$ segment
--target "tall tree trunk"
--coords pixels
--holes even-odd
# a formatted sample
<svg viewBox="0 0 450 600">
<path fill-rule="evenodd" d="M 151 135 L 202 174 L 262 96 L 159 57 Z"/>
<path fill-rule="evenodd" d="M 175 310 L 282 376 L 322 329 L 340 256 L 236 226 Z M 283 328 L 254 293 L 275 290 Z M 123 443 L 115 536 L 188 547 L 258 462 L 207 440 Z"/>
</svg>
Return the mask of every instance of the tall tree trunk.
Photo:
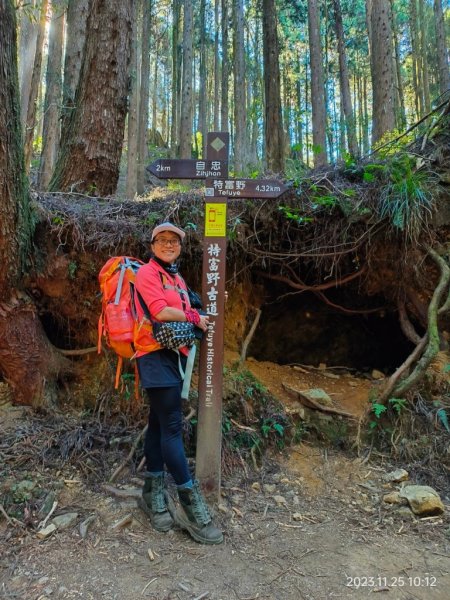
<svg viewBox="0 0 450 600">
<path fill-rule="evenodd" d="M 340 125 L 337 108 L 337 77 L 330 73 L 329 72 L 331 95 L 331 100 L 327 100 L 327 106 L 331 105 L 331 113 L 328 119 L 328 142 L 331 156 L 337 156 L 339 153 L 339 149 L 338 134 Z"/>
<path fill-rule="evenodd" d="M 264 85 L 260 61 L 254 60 L 248 66 L 247 78 L 248 102 L 248 132 L 247 157 L 249 165 L 258 165 L 259 160 L 258 151 L 258 147 L 261 136 L 260 127 L 262 108 L 262 103 L 263 89 Z M 247 40 L 248 47 L 252 55 L 257 56 L 261 56 L 261 35 L 262 24 L 261 19 L 257 18 L 254 27 L 253 36 L 249 36 Z"/>
<path fill-rule="evenodd" d="M 397 107 L 396 114 L 396 118 L 398 129 L 406 129 L 406 117 L 403 86 L 401 71 L 401 63 L 398 38 L 397 28 L 394 11 L 394 0 L 390 0 L 391 6 L 391 17 L 393 29 L 394 55 L 395 65 L 396 92 L 396 101 Z"/>
<path fill-rule="evenodd" d="M 339 159 L 343 160 L 346 152 L 346 122 L 344 110 L 343 105 L 344 107 L 344 102 L 342 96 L 342 91 L 341 94 L 341 99 L 339 115 Z"/>
<path fill-rule="evenodd" d="M 86 41 L 83 62 L 75 99 L 75 107 L 70 116 L 67 135 L 62 141 L 60 152 L 50 186 L 50 190 L 74 190 L 103 196 L 114 193 L 117 185 L 127 109 L 127 99 L 129 80 L 130 49 L 134 0 L 116 0 L 108 2 L 101 0 L 92 0 L 91 11 L 88 18 Z"/>
<path fill-rule="evenodd" d="M 393 130 L 395 126 L 394 95 L 394 85 L 392 53 L 392 35 L 389 0 L 379 0 L 372 6 L 372 70 L 373 106 L 373 119 L 372 144 L 376 143 L 386 133 Z"/>
<path fill-rule="evenodd" d="M 352 106 L 349 77 L 345 47 L 344 33 L 341 9 L 340 0 L 333 0 L 335 21 L 336 34 L 338 46 L 339 64 L 339 74 L 341 89 L 342 106 L 344 115 L 348 142 L 349 153 L 356 158 L 359 154 L 359 150 L 356 137 L 356 125 Z"/>
<path fill-rule="evenodd" d="M 311 75 L 312 128 L 313 130 L 313 140 L 314 166 L 318 167 L 327 164 L 326 139 L 326 117 L 325 96 L 323 64 L 320 29 L 320 23 L 319 8 L 317 0 L 308 0 L 308 21 Z"/>
<path fill-rule="evenodd" d="M 201 135 L 202 144 L 201 153 L 202 158 L 205 159 L 206 145 L 207 121 L 207 67 L 206 46 L 205 15 L 206 11 L 205 4 L 205 0 L 200 0 L 200 24 L 199 28 L 200 42 L 200 56 L 199 79 L 199 92 L 198 125 L 198 129 Z"/>
<path fill-rule="evenodd" d="M 147 148 L 148 138 L 149 100 L 150 57 L 151 24 L 152 6 L 152 0 L 142 0 L 142 24 L 141 45 L 142 51 L 140 75 L 140 79 L 141 83 L 140 87 L 139 110 L 138 141 L 138 177 L 137 190 L 138 194 L 143 194 L 145 183 L 145 169 L 148 156 L 148 152 Z"/>
<path fill-rule="evenodd" d="M 431 105 L 429 83 L 428 51 L 428 48 L 426 32 L 426 26 L 424 4 L 424 0 L 419 0 L 419 34 L 421 53 L 422 75 L 424 99 L 424 108 L 426 114 L 431 111 Z"/>
<path fill-rule="evenodd" d="M 174 157 L 178 156 L 179 138 L 180 99 L 181 83 L 181 58 L 180 29 L 181 7 L 181 0 L 174 0 L 173 5 L 172 47 L 172 95 L 171 118 L 171 127 L 170 140 L 171 156 Z"/>
<path fill-rule="evenodd" d="M 359 142 L 363 149 L 363 155 L 367 150 L 369 148 L 365 148 L 363 142 L 363 133 L 364 121 L 363 108 L 364 110 L 363 101 L 363 85 L 361 69 L 360 70 L 357 65 L 355 76 L 355 100 L 354 104 L 358 107 L 358 128 Z"/>
<path fill-rule="evenodd" d="M 44 106 L 43 131 L 42 140 L 43 145 L 38 176 L 38 185 L 40 189 L 47 190 L 56 160 L 59 145 L 62 84 L 62 58 L 64 35 L 64 9 L 61 3 L 53 1 L 52 6 L 52 18 L 50 26 L 47 70 L 46 77 L 46 88 Z"/>
<path fill-rule="evenodd" d="M 335 155 L 334 148 L 334 138 L 331 124 L 333 120 L 332 102 L 330 100 L 330 89 L 333 84 L 334 77 L 332 73 L 329 58 L 329 50 L 328 35 L 329 29 L 328 6 L 327 2 L 319 2 L 318 8 L 319 12 L 319 23 L 321 19 L 321 10 L 323 10 L 323 16 L 324 34 L 323 38 L 324 42 L 323 47 L 323 58 L 322 63 L 324 66 L 324 87 L 325 109 L 326 135 L 328 154 L 331 158 Z M 319 33 L 321 28 L 319 27 Z"/>
<path fill-rule="evenodd" d="M 245 166 L 246 160 L 245 156 L 246 150 L 245 146 L 247 126 L 245 76 L 245 55 L 244 32 L 244 5 L 243 0 L 233 0 L 234 36 L 234 121 L 235 130 L 234 135 L 234 168 L 237 173 L 242 172 Z"/>
<path fill-rule="evenodd" d="M 247 70 L 246 87 L 246 93 L 247 107 L 246 111 L 248 116 L 247 129 L 247 159 L 249 164 L 253 165 L 257 165 L 257 140 L 254 135 L 255 131 L 254 125 L 257 118 L 256 112 L 257 112 L 256 106 L 258 101 L 258 93 L 256 89 L 256 64 L 250 65 Z M 253 47 L 251 51 L 255 56 L 259 56 L 257 44 L 257 23 L 255 23 L 255 29 L 253 37 L 254 41 Z M 252 43 L 247 28 L 246 33 L 247 35 L 246 44 L 249 51 Z"/>
<path fill-rule="evenodd" d="M 252 121 L 251 142 L 253 164 L 257 165 L 260 159 L 258 153 L 258 147 L 261 136 L 261 117 L 263 109 L 262 101 L 264 85 L 264 78 L 262 66 L 260 61 L 255 61 L 254 65 L 253 86 L 253 109 L 254 113 Z M 260 19 L 257 19 L 255 30 L 255 56 L 261 56 L 262 32 L 262 23 Z"/>
<path fill-rule="evenodd" d="M 424 115 L 424 104 L 422 78 L 422 72 L 420 56 L 420 50 L 418 30 L 417 9 L 417 0 L 410 0 L 409 4 L 410 10 L 409 20 L 410 28 L 412 55 L 413 80 L 415 91 L 415 102 L 417 119 Z"/>
<path fill-rule="evenodd" d="M 29 169 L 33 151 L 33 146 L 34 132 L 36 121 L 37 104 L 41 75 L 42 56 L 45 33 L 46 19 L 48 4 L 48 0 L 42 0 L 38 34 L 36 44 L 36 50 L 33 68 L 33 72 L 28 103 L 25 133 L 24 139 L 25 141 L 24 151 L 25 155 L 25 168 L 27 173 Z"/>
<path fill-rule="evenodd" d="M 306 164 L 309 168 L 310 164 L 310 139 L 309 120 L 309 116 L 308 107 L 310 104 L 311 92 L 309 84 L 310 79 L 308 75 L 308 58 L 305 52 L 305 80 L 304 84 L 305 88 L 305 143 L 305 154 Z"/>
<path fill-rule="evenodd" d="M 194 156 L 199 157 L 200 155 L 198 143 L 198 137 L 197 133 L 198 129 L 198 114 L 197 110 L 198 102 L 197 103 L 198 96 L 196 88 L 197 76 L 197 65 L 199 61 L 196 60 L 196 53 L 194 49 L 193 54 L 193 88 L 192 117 L 193 129 L 192 144 L 193 148 L 192 151 Z"/>
<path fill-rule="evenodd" d="M 228 34 L 229 30 L 229 21 L 228 0 L 221 0 L 222 12 L 222 56 L 221 91 L 221 114 L 220 112 L 221 131 L 227 132 L 229 129 L 229 109 L 228 94 L 229 72 L 228 43 L 229 38 Z"/>
<path fill-rule="evenodd" d="M 10 0 L 0 0 L 0 107 L 0 138 L 2 145 L 0 156 L 0 220 L 1 224 L 0 247 L 0 259 L 2 267 L 0 271 L 0 373 L 11 386 L 15 403 L 41 405 L 50 384 L 63 365 L 48 342 L 37 315 L 34 305 L 21 289 L 21 279 L 26 267 L 26 259 L 31 246 L 33 227 L 25 170 L 20 118 L 19 85 L 17 67 L 16 25 L 14 3 Z"/>
<path fill-rule="evenodd" d="M 14 4 L 9 0 L 0 0 L 0 105 L 2 109 L 0 113 L 0 215 L 1 219 L 0 252 L 0 300 L 6 300 L 10 290 L 18 287 L 25 264 L 25 260 L 32 231 L 30 222 L 31 216 L 26 178 L 24 174 L 24 161 L 20 120 L 20 108 L 16 52 L 16 22 Z"/>
<path fill-rule="evenodd" d="M 191 158 L 192 152 L 192 146 L 193 90 L 192 88 L 193 82 L 193 6 L 191 0 L 185 0 L 184 5 L 183 47 L 182 93 L 181 98 L 180 133 L 180 154 L 181 158 Z"/>
<path fill-rule="evenodd" d="M 373 0 L 365 0 L 365 11 L 366 23 L 368 38 L 367 37 L 368 45 L 368 50 L 369 60 L 371 60 L 372 44 L 372 27 L 371 23 L 372 15 Z"/>
<path fill-rule="evenodd" d="M 38 12 L 35 0 L 33 0 L 28 7 L 27 12 L 21 7 L 20 36 L 19 61 L 19 76 L 21 107 L 21 120 L 23 132 L 25 131 L 31 85 L 38 32 Z"/>
<path fill-rule="evenodd" d="M 66 45 L 64 67 L 63 106 L 61 130 L 61 138 L 64 139 L 67 134 L 68 119 L 75 105 L 75 96 L 80 74 L 82 62 L 84 45 L 86 37 L 86 25 L 87 21 L 89 0 L 68 0 L 66 27 Z"/>
<path fill-rule="evenodd" d="M 220 0 L 215 0 L 214 3 L 214 91 L 213 95 L 214 99 L 213 106 L 213 130 L 218 132 L 220 124 L 220 91 L 221 69 L 220 59 L 219 38 L 220 27 L 219 22 Z"/>
<path fill-rule="evenodd" d="M 442 0 L 434 0 L 434 9 L 436 33 L 437 52 L 439 75 L 439 85 L 440 93 L 443 94 L 450 89 L 450 78 L 448 58 L 448 51 L 446 42 L 445 25 L 442 7 Z"/>
<path fill-rule="evenodd" d="M 140 83 L 138 69 L 138 38 L 137 34 L 138 14 L 139 10 L 137 0 L 134 5 L 134 9 L 132 17 L 132 30 L 131 51 L 130 66 L 129 70 L 130 88 L 127 127 L 127 164 L 126 187 L 126 194 L 127 198 L 134 198 L 137 192 L 138 164 L 138 121 L 139 103 L 138 105 Z"/>
<path fill-rule="evenodd" d="M 283 173 L 285 168 L 283 119 L 282 119 L 280 89 L 279 48 L 277 29 L 277 19 L 274 0 L 263 0 L 263 47 L 264 69 L 265 115 L 265 135 L 266 163 L 268 168 L 275 173 Z"/>
<path fill-rule="evenodd" d="M 161 136 L 165 144 L 169 143 L 168 142 L 169 120 L 168 122 L 168 107 L 170 102 L 169 93 L 169 78 L 166 61 L 164 62 L 163 79 L 162 108 L 161 111 Z"/>
<path fill-rule="evenodd" d="M 152 127 L 152 135 L 154 140 L 156 140 L 158 128 L 157 123 L 157 111 L 158 89 L 159 83 L 158 79 L 159 71 L 159 46 L 160 40 L 155 41 L 155 49 L 153 67 L 153 84 L 152 107 L 152 117 L 151 121 Z"/>
<path fill-rule="evenodd" d="M 165 145 L 167 145 L 169 141 L 169 125 L 170 127 L 169 118 L 170 92 L 170 87 L 169 83 L 170 79 L 170 74 L 167 68 L 167 62 L 164 62 L 163 75 L 163 95 L 162 100 L 161 119 L 162 123 L 161 128 L 161 136 L 163 140 Z"/>
<path fill-rule="evenodd" d="M 252 113 L 256 94 L 253 93 L 253 88 L 254 76 L 252 67 L 246 63 L 245 68 L 245 94 L 246 104 L 245 108 L 246 120 L 245 151 L 245 157 L 246 165 L 254 164 L 252 159 L 251 134 L 253 122 Z M 249 56 L 251 45 L 249 27 L 244 27 L 244 39 L 245 57 Z"/>
<path fill-rule="evenodd" d="M 298 150 L 296 150 L 296 156 L 300 162 L 304 162 L 304 154 L 303 131 L 303 122 L 302 99 L 301 70 L 301 58 L 302 57 L 298 56 L 298 68 L 296 88 L 296 109 L 297 131 L 297 138 Z"/>
<path fill-rule="evenodd" d="M 369 138 L 369 122 L 368 99 L 368 90 L 367 92 L 368 84 L 368 77 L 363 74 L 362 89 L 363 118 L 362 121 L 363 130 L 362 141 L 363 153 L 365 154 L 369 152 L 370 147 Z"/>
<path fill-rule="evenodd" d="M 206 111 L 206 131 L 213 131 L 214 115 L 214 90 L 215 84 L 213 72 L 214 68 L 213 62 L 214 58 L 213 50 L 211 47 L 208 52 L 208 46 L 207 49 L 207 71 L 213 74 L 209 77 L 207 77 L 206 84 L 207 91 L 206 98 L 207 96 Z M 206 153 L 206 147 L 205 150 Z"/>
<path fill-rule="evenodd" d="M 281 87 L 281 96 L 282 116 L 284 131 L 284 138 L 285 152 L 288 157 L 290 154 L 290 149 L 293 144 L 292 134 L 294 133 L 291 126 L 292 124 L 292 116 L 291 112 L 292 104 L 292 98 L 291 96 L 292 92 L 289 74 L 292 68 L 289 59 L 285 59 L 281 69 L 281 78 L 282 82 Z"/>
</svg>

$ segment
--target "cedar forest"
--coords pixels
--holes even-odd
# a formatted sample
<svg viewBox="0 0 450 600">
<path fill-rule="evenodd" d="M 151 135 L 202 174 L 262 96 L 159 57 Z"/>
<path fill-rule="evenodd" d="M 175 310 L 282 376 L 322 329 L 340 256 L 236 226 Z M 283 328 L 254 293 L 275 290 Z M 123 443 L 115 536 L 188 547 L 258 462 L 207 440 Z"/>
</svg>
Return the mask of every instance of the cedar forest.
<svg viewBox="0 0 450 600">
<path fill-rule="evenodd" d="M 448 49 L 449 8 L 445 0 L 115 0 L 34 0 L 30 2 L 0 0 L 0 377 L 15 402 L 40 407 L 52 406 L 70 388 L 80 387 L 95 405 L 103 391 L 92 381 L 106 381 L 81 352 L 95 343 L 98 310 L 96 274 L 107 257 L 116 254 L 143 255 L 152 224 L 170 217 L 189 230 L 185 270 L 195 281 L 201 248 L 201 187 L 173 181 L 163 184 L 150 176 L 145 167 L 158 158 L 203 158 L 207 131 L 228 131 L 231 139 L 230 174 L 241 177 L 277 176 L 288 184 L 290 190 L 275 202 L 246 202 L 243 208 L 230 200 L 228 281 L 231 305 L 244 305 L 242 330 L 228 325 L 226 344 L 237 349 L 248 331 L 254 309 L 270 311 L 263 299 L 295 293 L 293 304 L 299 311 L 307 294 L 328 309 L 354 316 L 376 312 L 393 314 L 406 346 L 389 367 L 385 388 L 372 401 L 373 413 L 380 421 L 391 399 L 414 401 L 436 356 L 444 354 L 439 380 L 439 424 L 447 431 L 450 407 L 448 346 L 450 297 L 449 232 L 450 111 Z"/>
</svg>

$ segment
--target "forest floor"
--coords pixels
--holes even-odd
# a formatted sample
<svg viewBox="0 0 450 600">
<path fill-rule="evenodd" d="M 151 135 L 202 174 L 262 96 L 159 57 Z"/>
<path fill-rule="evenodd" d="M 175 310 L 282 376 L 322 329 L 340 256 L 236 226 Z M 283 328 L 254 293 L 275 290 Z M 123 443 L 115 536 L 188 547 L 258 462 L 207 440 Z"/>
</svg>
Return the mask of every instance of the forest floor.
<svg viewBox="0 0 450 600">
<path fill-rule="evenodd" d="M 192 600 L 320 600 L 328 598 L 366 598 L 375 593 L 390 600 L 448 600 L 450 585 L 450 498 L 448 489 L 439 491 L 446 508 L 444 515 L 417 519 L 409 510 L 383 502 L 383 496 L 400 485 L 387 482 L 386 475 L 398 466 L 408 470 L 408 464 L 396 464 L 374 452 L 365 460 L 353 453 L 306 440 L 299 444 L 266 456 L 259 471 L 249 467 L 224 478 L 220 504 L 215 507 L 215 519 L 224 531 L 224 544 L 209 547 L 197 544 L 183 531 L 175 529 L 165 534 L 154 531 L 136 504 L 135 495 L 143 481 L 126 470 L 116 487 L 124 497 L 105 488 L 99 481 L 93 483 L 69 460 L 60 468 L 19 460 L 9 469 L 3 464 L 8 484 L 0 487 L 0 493 L 16 491 L 18 482 L 39 478 L 40 485 L 54 490 L 58 505 L 54 514 L 77 513 L 72 524 L 41 541 L 37 535 L 37 525 L 46 515 L 28 514 L 16 521 L 12 512 L 0 514 L 0 599 L 44 600 L 63 599 L 107 600 L 167 599 Z M 292 412 L 297 401 L 286 393 L 283 383 L 297 389 L 322 388 L 331 395 L 334 405 L 355 414 L 355 420 L 366 409 L 370 379 L 337 371 L 276 365 L 248 360 L 246 365 Z M 45 437 L 23 435 L 38 417 L 27 410 L 6 403 L 0 406 L 0 453 L 9 454 L 2 440 L 15 438 L 29 454 L 31 445 L 39 457 L 39 443 L 45 445 Z M 80 524 L 91 518 L 90 524 L 81 536 Z"/>
</svg>

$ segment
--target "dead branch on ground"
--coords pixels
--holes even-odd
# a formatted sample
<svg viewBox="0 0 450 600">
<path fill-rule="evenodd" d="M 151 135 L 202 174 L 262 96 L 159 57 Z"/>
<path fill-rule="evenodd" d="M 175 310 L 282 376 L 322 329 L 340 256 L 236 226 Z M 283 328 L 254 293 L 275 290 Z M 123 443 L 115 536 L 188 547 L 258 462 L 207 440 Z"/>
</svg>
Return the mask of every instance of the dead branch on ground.
<svg viewBox="0 0 450 600">
<path fill-rule="evenodd" d="M 283 388 L 290 392 L 295 394 L 302 404 L 309 408 L 323 412 L 348 417 L 346 418 L 356 419 L 355 415 L 339 409 L 328 406 L 325 406 L 313 400 L 300 391 L 284 383 L 282 383 Z"/>
<path fill-rule="evenodd" d="M 113 483 L 115 481 L 122 471 L 131 460 L 136 450 L 138 445 L 145 434 L 149 425 L 146 425 L 136 438 L 133 444 L 129 453 L 125 459 L 114 472 L 109 479 L 109 483 Z"/>
</svg>

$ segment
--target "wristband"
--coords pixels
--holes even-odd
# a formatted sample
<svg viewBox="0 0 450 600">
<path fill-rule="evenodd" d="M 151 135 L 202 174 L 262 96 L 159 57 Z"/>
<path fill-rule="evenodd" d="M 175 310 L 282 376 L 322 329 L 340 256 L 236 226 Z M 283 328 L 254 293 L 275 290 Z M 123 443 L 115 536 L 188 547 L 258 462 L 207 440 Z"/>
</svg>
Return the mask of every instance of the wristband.
<svg viewBox="0 0 450 600">
<path fill-rule="evenodd" d="M 187 310 L 183 312 L 185 313 L 186 321 L 195 325 L 198 325 L 200 322 L 200 315 L 197 311 L 193 310 Z"/>
</svg>

